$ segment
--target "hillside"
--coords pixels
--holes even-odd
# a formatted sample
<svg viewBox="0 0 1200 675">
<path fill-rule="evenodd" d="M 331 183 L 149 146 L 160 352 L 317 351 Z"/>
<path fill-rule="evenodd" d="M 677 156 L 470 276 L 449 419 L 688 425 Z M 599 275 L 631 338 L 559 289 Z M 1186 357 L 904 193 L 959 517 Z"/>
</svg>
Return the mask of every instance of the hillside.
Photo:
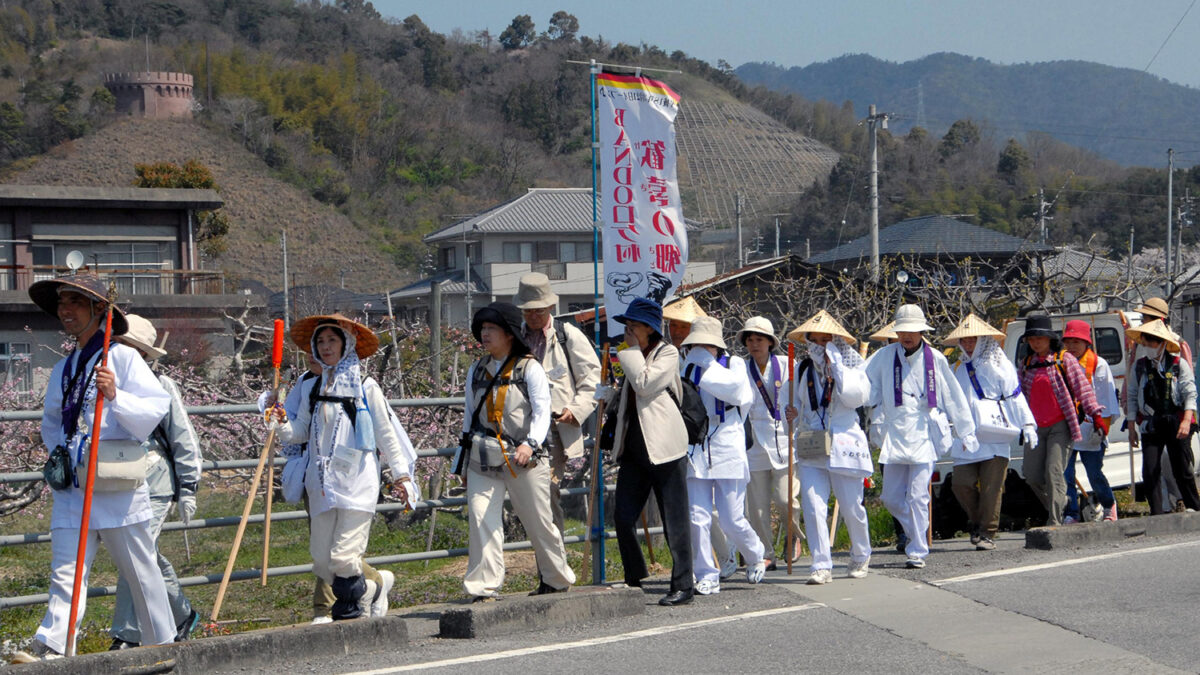
<svg viewBox="0 0 1200 675">
<path fill-rule="evenodd" d="M 375 291 L 399 287 L 406 279 L 390 257 L 380 252 L 367 235 L 336 209 L 321 203 L 295 187 L 272 177 L 269 167 L 226 135 L 208 130 L 197 122 L 126 120 L 108 125 L 94 134 L 58 145 L 29 168 L 4 177 L 4 183 L 97 186 L 129 186 L 135 181 L 134 164 L 164 161 L 180 164 L 194 158 L 211 169 L 225 201 L 224 210 L 231 223 L 226 252 L 204 266 L 225 269 L 230 279 L 252 279 L 278 289 L 281 285 L 280 229 L 289 231 L 289 269 L 299 284 L 318 282 L 338 284 L 340 270 L 346 270 L 346 284 L 357 289 Z"/>
<path fill-rule="evenodd" d="M 858 116 L 865 116 L 868 104 L 876 104 L 880 110 L 894 113 L 893 130 L 899 135 L 921 122 L 934 134 L 942 135 L 955 120 L 970 118 L 1004 138 L 1036 130 L 1129 166 L 1164 166 L 1167 147 L 1196 144 L 1200 137 L 1195 128 L 1194 113 L 1200 106 L 1200 91 L 1134 70 L 1078 61 L 1062 61 L 1000 65 L 981 59 L 946 52 L 903 63 L 887 62 L 865 54 L 847 55 L 825 62 L 787 69 L 768 63 L 746 63 L 734 71 L 744 82 L 796 93 L 810 99 L 825 99 L 836 102 L 852 101 Z M 1181 157 L 1187 165 L 1196 160 Z"/>
</svg>

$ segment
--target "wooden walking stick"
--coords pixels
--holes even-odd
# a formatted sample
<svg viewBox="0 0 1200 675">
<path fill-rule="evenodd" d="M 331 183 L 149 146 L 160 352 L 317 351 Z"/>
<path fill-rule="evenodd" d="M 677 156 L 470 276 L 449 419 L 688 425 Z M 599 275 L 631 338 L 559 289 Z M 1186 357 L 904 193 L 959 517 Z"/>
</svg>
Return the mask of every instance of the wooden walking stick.
<svg viewBox="0 0 1200 675">
<path fill-rule="evenodd" d="M 225 595 L 248 520 L 270 450 L 275 441 L 277 428 L 273 424 L 269 431 L 257 465 L 255 470 L 239 524 L 223 576 L 218 589 L 211 616 L 211 622 L 216 623 L 219 617 L 219 612 Z M 277 334 L 282 334 L 282 321 L 276 321 L 275 330 Z"/>
<path fill-rule="evenodd" d="M 595 526 L 597 495 L 598 487 L 603 490 L 602 461 L 602 451 L 599 445 L 606 405 L 604 401 L 600 401 L 597 406 L 596 415 L 596 438 L 594 439 L 591 466 L 591 483 L 589 487 L 587 516 L 588 520 L 588 525 L 585 531 L 584 570 L 591 569 L 591 546 L 593 530 Z M 601 368 L 600 381 L 602 385 L 608 383 L 609 363 L 609 342 L 604 342 L 601 349 Z M 598 582 L 593 577 L 593 583 Z"/>
<path fill-rule="evenodd" d="M 267 571 L 269 567 L 269 560 L 274 478 L 275 473 L 273 460 L 274 450 L 274 443 L 268 446 L 265 506 L 263 558 L 262 562 L 260 582 L 264 588 L 267 584 Z M 282 363 L 284 335 L 282 319 L 276 319 L 273 336 L 272 361 L 274 372 L 274 383 L 273 388 L 277 405 L 280 397 L 280 368 Z"/>
<path fill-rule="evenodd" d="M 787 565 L 787 574 L 792 575 L 794 551 L 794 534 L 793 529 L 794 507 L 793 503 L 794 485 L 794 458 L 793 421 L 789 418 L 788 425 L 788 501 L 786 549 Z M 794 343 L 789 341 L 788 348 L 789 396 L 789 406 L 795 408 L 795 396 Z"/>
<path fill-rule="evenodd" d="M 648 551 L 650 563 L 652 566 L 656 564 L 653 542 L 649 531 L 647 514 L 644 508 L 641 515 L 644 537 Z"/>
<path fill-rule="evenodd" d="M 831 548 L 836 538 L 837 524 L 839 513 L 840 504 L 835 497 L 833 510 L 829 528 L 830 532 L 829 540 Z"/>
<path fill-rule="evenodd" d="M 88 539 L 91 507 L 94 487 L 104 401 L 105 397 L 97 390 L 95 402 L 81 517 L 80 531 L 67 628 L 67 640 L 64 654 L 68 657 L 75 655 L 76 643 L 76 625 L 81 590 L 86 594 L 86 589 L 81 589 Z M 100 366 L 107 367 L 108 356 L 112 333 L 112 315 L 116 297 L 115 283 L 110 282 Z"/>
</svg>

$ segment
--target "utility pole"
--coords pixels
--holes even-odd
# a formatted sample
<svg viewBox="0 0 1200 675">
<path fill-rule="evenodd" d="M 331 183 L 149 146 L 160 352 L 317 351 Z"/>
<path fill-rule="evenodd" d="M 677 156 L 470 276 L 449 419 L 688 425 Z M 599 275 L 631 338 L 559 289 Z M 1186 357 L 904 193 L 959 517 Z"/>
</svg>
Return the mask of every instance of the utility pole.
<svg viewBox="0 0 1200 675">
<path fill-rule="evenodd" d="M 780 226 L 779 219 L 777 216 L 775 219 L 775 236 L 774 257 L 778 258 L 780 255 Z"/>
<path fill-rule="evenodd" d="M 441 282 L 433 282 L 431 286 L 431 296 L 428 322 L 431 334 L 430 342 L 431 362 L 431 375 L 434 382 L 434 397 L 440 396 L 442 389 L 441 354 L 442 292 Z"/>
<path fill-rule="evenodd" d="M 1191 225 L 1191 208 L 1190 187 L 1185 188 L 1185 198 L 1183 204 L 1178 213 L 1178 228 L 1175 252 L 1175 268 L 1176 272 L 1182 274 L 1184 270 L 1182 266 L 1182 237 L 1184 228 Z"/>
<path fill-rule="evenodd" d="M 735 206 L 736 222 L 737 244 L 737 267 L 740 268 L 744 266 L 745 262 L 745 253 L 743 247 L 742 218 L 743 199 L 742 195 L 739 191 L 736 195 Z"/>
<path fill-rule="evenodd" d="M 1127 263 L 1127 294 L 1132 288 L 1132 259 L 1134 252 L 1134 226 L 1131 222 L 1129 229 L 1129 245 Z"/>
<path fill-rule="evenodd" d="M 1046 221 L 1054 219 L 1046 216 L 1047 210 L 1050 204 L 1044 201 L 1044 188 L 1039 187 L 1038 196 L 1038 209 L 1039 235 L 1039 242 L 1043 245 L 1047 244 L 1048 235 Z"/>
<path fill-rule="evenodd" d="M 282 248 L 283 270 L 283 319 L 286 333 L 290 334 L 289 305 L 288 260 L 287 247 L 286 230 L 282 230 L 281 241 Z"/>
<path fill-rule="evenodd" d="M 1173 196 L 1173 149 L 1169 148 L 1167 152 L 1168 159 L 1167 204 L 1167 231 L 1165 257 L 1167 277 L 1166 290 L 1169 297 L 1173 289 L 1172 256 Z"/>
<path fill-rule="evenodd" d="M 876 107 L 873 103 L 869 108 L 869 114 L 867 119 L 870 141 L 870 197 L 871 209 L 870 213 L 871 265 L 870 275 L 872 282 L 878 282 L 880 269 L 879 236 L 878 169 L 878 157 L 877 128 L 887 129 L 888 113 L 877 113 Z"/>
</svg>

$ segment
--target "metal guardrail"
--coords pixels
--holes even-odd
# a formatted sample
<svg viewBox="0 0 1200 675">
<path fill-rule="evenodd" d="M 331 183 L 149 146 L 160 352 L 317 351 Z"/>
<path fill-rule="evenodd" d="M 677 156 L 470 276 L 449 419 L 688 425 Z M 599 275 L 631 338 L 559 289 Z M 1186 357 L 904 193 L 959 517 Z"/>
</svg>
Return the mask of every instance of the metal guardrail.
<svg viewBox="0 0 1200 675">
<path fill-rule="evenodd" d="M 255 404 L 221 404 L 219 405 L 205 405 L 189 406 L 185 408 L 188 414 L 201 416 L 231 414 L 260 414 Z M 445 397 L 443 398 L 411 399 L 389 399 L 389 403 L 393 408 L 418 407 L 465 406 L 465 397 Z M 23 411 L 0 411 L 0 422 L 33 421 L 40 421 L 42 417 L 42 410 L 25 410 Z"/>
</svg>

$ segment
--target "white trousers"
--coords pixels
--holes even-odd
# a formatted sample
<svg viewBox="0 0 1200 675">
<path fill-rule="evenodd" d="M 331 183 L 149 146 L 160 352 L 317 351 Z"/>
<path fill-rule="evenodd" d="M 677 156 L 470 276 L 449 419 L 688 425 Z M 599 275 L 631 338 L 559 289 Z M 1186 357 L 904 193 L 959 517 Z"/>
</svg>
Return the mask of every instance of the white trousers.
<svg viewBox="0 0 1200 675">
<path fill-rule="evenodd" d="M 719 565 L 714 558 L 710 535 L 714 507 L 717 511 L 722 531 L 744 557 L 748 567 L 764 560 L 765 548 L 746 518 L 744 512 L 746 481 L 735 479 L 703 479 L 688 477 L 687 482 L 690 507 L 693 553 L 693 572 L 697 581 L 719 581 Z"/>
<path fill-rule="evenodd" d="M 747 518 L 767 551 L 767 559 L 771 560 L 775 559 L 774 542 L 771 514 L 771 504 L 775 505 L 785 521 L 788 510 L 788 470 L 784 468 L 750 472 L 750 481 L 747 488 L 746 511 Z M 798 539 L 802 536 L 800 526 L 801 505 L 799 501 L 801 482 L 798 476 L 792 479 L 792 501 L 793 533 Z M 781 522 L 781 528 L 786 528 L 786 522 Z"/>
<path fill-rule="evenodd" d="M 550 500 L 550 485 L 551 467 L 544 459 L 532 468 L 522 468 L 514 463 L 515 479 L 505 467 L 502 471 L 481 473 L 469 468 L 467 482 L 469 526 L 468 568 L 463 583 L 464 592 L 472 596 L 484 596 L 499 593 L 505 578 L 503 513 L 506 491 L 514 510 L 532 543 L 538 569 L 545 583 L 557 589 L 565 588 L 575 583 L 575 574 L 568 564 L 560 531 L 554 524 Z"/>
<path fill-rule="evenodd" d="M 863 482 L 861 478 L 831 472 L 825 468 L 800 466 L 800 477 L 803 493 L 803 509 L 809 545 L 812 552 L 812 570 L 832 569 L 830 530 L 827 520 L 828 502 L 831 486 L 851 540 L 851 561 L 862 562 L 868 560 L 872 553 L 866 510 L 862 502 L 863 492 Z"/>
<path fill-rule="evenodd" d="M 881 498 L 885 506 L 894 517 L 900 522 L 909 540 L 905 551 L 908 556 L 923 559 L 928 555 L 927 532 L 929 525 L 929 484 L 934 465 L 930 462 L 921 464 L 900 464 L 890 463 L 884 465 Z"/>
<path fill-rule="evenodd" d="M 316 515 L 310 515 L 310 554 L 313 560 L 313 573 L 331 586 L 336 577 L 352 578 L 362 574 L 361 560 L 366 551 L 374 513 L 350 509 L 332 508 Z"/>
<path fill-rule="evenodd" d="M 150 531 L 150 520 L 121 527 L 89 530 L 75 630 L 85 617 L 86 591 L 91 565 L 99 545 L 104 544 L 122 577 L 131 580 L 131 598 L 141 631 L 142 645 L 160 645 L 173 643 L 176 629 L 167 596 L 166 587 L 159 569 L 155 541 Z M 51 531 L 52 557 L 48 608 L 34 638 L 61 654 L 65 652 L 72 591 L 80 532 L 78 528 L 56 528 Z"/>
</svg>

